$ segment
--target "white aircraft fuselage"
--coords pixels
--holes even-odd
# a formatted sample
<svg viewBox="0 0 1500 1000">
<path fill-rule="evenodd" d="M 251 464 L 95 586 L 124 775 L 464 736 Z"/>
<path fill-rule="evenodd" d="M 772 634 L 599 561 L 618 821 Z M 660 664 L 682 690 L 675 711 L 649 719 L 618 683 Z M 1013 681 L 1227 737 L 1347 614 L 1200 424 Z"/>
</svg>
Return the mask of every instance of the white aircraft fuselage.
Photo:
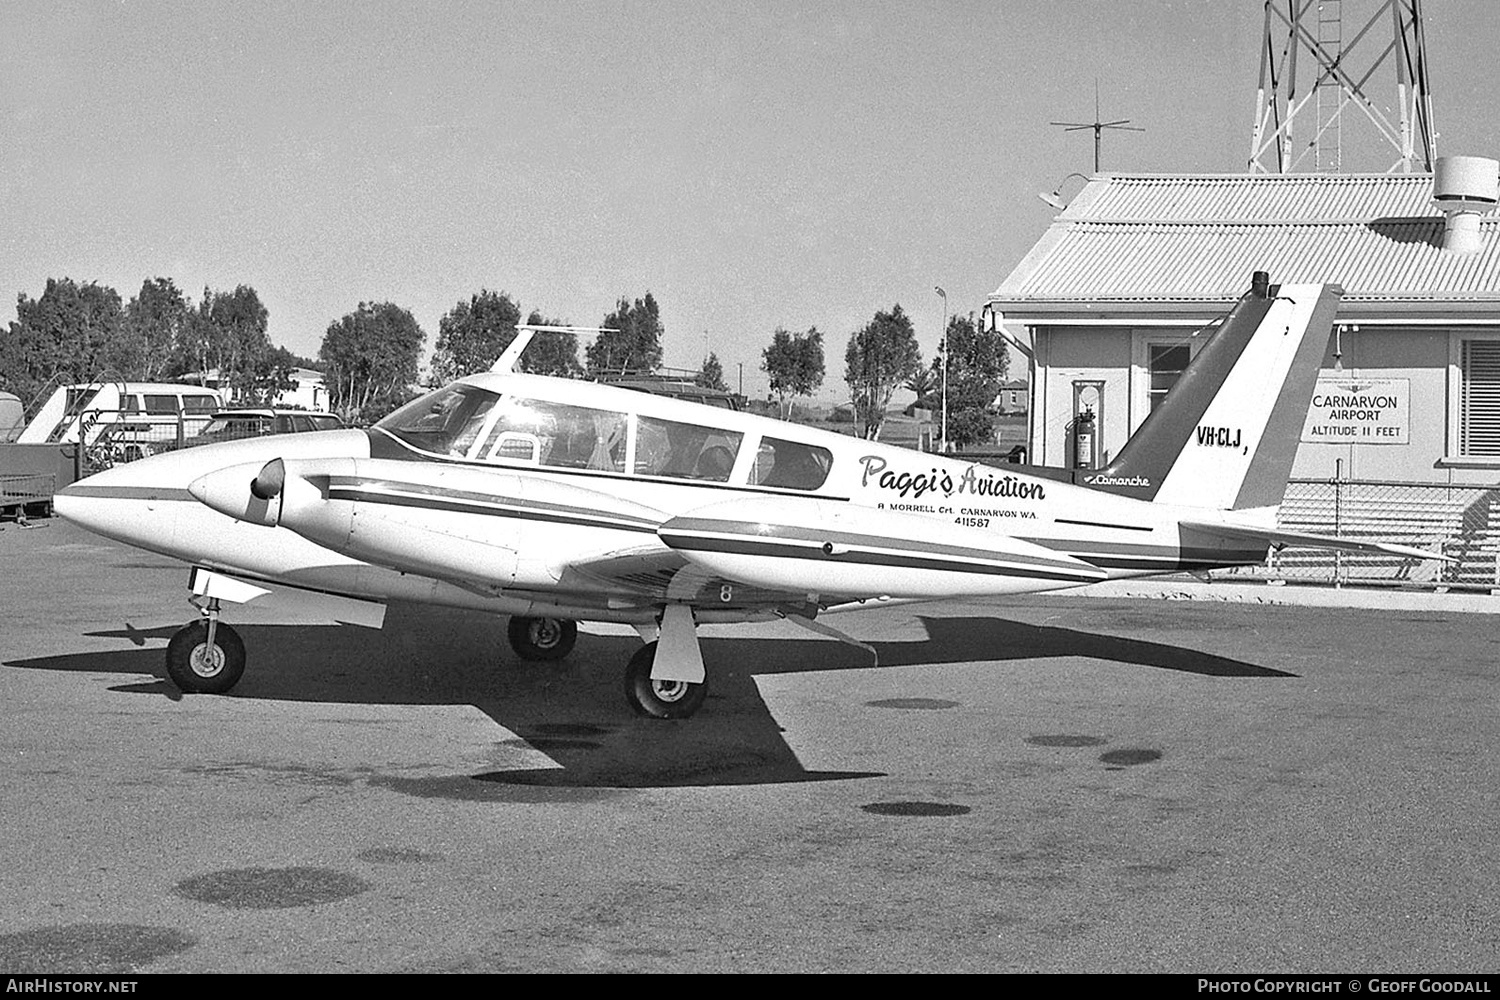
<svg viewBox="0 0 1500 1000">
<path fill-rule="evenodd" d="M 805 613 L 867 600 L 926 599 L 1053 590 L 1114 578 L 1261 561 L 1266 546 L 1186 537 L 1178 524 L 1206 512 L 1118 497 L 1010 468 L 919 452 L 751 415 L 600 385 L 532 376 L 483 373 L 459 382 L 505 399 L 588 407 L 624 418 L 622 469 L 538 464 L 551 455 L 482 455 L 483 433 L 462 454 L 428 451 L 379 427 L 259 438 L 175 451 L 104 471 L 68 488 L 58 498 L 58 512 L 106 537 L 233 576 L 372 600 L 414 600 L 514 615 L 548 615 L 635 624 L 653 622 L 665 601 L 690 603 L 698 621 L 750 620 L 789 606 Z M 705 439 L 738 440 L 737 454 L 723 481 L 636 471 L 643 419 L 710 430 Z M 767 439 L 826 451 L 827 473 L 815 487 L 781 486 L 756 467 Z M 271 516 L 250 493 L 250 483 L 267 462 L 284 461 L 288 486 Z"/>
<path fill-rule="evenodd" d="M 345 602 L 418 601 L 511 615 L 510 643 L 523 658 L 554 659 L 571 649 L 578 620 L 625 623 L 660 637 L 631 658 L 626 697 L 643 714 L 680 719 L 703 703 L 705 675 L 695 626 L 783 617 L 831 633 L 813 619 L 823 612 L 895 602 L 1050 591 L 1118 578 L 1259 563 L 1272 543 L 1384 551 L 1419 560 L 1432 554 L 1402 546 L 1279 532 L 1274 522 L 1341 289 L 1320 285 L 1273 286 L 1259 273 L 1251 289 L 1209 335 L 1175 386 L 1114 458 L 1101 470 L 1044 470 L 928 454 L 747 414 L 594 383 L 496 371 L 472 375 L 409 403 L 371 428 L 252 439 L 169 452 L 102 472 L 61 491 L 55 510 L 99 534 L 189 563 L 193 593 L 208 599 L 203 621 L 183 628 L 168 645 L 168 672 L 187 691 L 228 691 L 244 667 L 243 643 L 218 617 L 220 605 L 286 586 Z M 519 337 L 496 367 L 511 368 L 525 344 Z"/>
</svg>

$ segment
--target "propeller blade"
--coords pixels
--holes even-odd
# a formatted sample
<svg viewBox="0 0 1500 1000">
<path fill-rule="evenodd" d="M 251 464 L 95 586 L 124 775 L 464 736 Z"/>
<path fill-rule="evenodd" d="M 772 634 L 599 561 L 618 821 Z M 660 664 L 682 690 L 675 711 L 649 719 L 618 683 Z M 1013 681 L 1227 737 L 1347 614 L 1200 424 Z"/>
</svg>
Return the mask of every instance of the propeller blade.
<svg viewBox="0 0 1500 1000">
<path fill-rule="evenodd" d="M 279 495 L 285 484 L 285 464 L 281 458 L 277 458 L 265 464 L 252 481 L 250 487 L 251 494 L 258 500 L 268 501 Z"/>
</svg>

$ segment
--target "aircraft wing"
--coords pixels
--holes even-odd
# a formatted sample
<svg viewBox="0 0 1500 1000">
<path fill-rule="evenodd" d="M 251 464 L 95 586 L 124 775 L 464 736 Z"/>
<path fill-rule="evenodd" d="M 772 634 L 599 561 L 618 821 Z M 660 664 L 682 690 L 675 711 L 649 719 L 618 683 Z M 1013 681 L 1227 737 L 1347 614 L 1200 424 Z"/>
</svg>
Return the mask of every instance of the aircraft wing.
<svg viewBox="0 0 1500 1000">
<path fill-rule="evenodd" d="M 1205 521 L 1181 521 L 1181 528 L 1205 533 L 1229 539 L 1262 541 L 1276 547 L 1306 547 L 1379 553 L 1422 560 L 1428 559 L 1449 562 L 1459 562 L 1454 558 L 1412 546 L 1308 533 L 1290 532 L 1250 525 Z"/>
<path fill-rule="evenodd" d="M 602 591 L 615 595 L 615 601 L 635 599 L 643 603 L 679 601 L 703 607 L 800 607 L 806 604 L 807 593 L 754 585 L 741 579 L 732 578 L 697 565 L 677 551 L 657 545 L 641 545 L 571 562 L 564 568 L 558 586 L 561 590 Z M 839 595 L 838 599 L 852 601 L 875 595 L 849 593 Z"/>
</svg>

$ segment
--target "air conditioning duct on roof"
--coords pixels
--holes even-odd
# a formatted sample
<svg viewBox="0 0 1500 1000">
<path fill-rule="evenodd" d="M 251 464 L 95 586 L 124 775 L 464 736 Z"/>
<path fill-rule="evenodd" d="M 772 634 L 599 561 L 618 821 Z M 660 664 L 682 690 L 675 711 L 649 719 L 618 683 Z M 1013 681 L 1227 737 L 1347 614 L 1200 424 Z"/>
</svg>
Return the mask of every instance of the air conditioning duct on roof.
<svg viewBox="0 0 1500 1000">
<path fill-rule="evenodd" d="M 1433 178 L 1433 201 L 1446 217 L 1442 248 L 1455 253 L 1466 254 L 1480 251 L 1482 244 L 1479 231 L 1481 215 L 1494 210 L 1500 201 L 1500 162 L 1490 158 L 1469 156 L 1440 157 L 1435 162 Z"/>
</svg>

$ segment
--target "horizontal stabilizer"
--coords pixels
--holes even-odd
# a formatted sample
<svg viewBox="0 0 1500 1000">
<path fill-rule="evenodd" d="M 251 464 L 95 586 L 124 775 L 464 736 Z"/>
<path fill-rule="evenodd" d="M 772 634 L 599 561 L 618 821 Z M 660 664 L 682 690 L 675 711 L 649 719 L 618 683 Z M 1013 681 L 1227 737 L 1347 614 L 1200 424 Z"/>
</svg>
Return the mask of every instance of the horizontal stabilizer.
<svg viewBox="0 0 1500 1000">
<path fill-rule="evenodd" d="M 1288 532 L 1271 528 L 1215 522 L 1181 521 L 1180 526 L 1184 529 L 1198 531 L 1231 539 L 1263 541 L 1278 548 L 1287 547 L 1305 547 L 1379 553 L 1422 560 L 1427 559 L 1458 563 L 1457 559 L 1419 548 L 1391 543 L 1344 538 L 1308 533 Z"/>
</svg>

